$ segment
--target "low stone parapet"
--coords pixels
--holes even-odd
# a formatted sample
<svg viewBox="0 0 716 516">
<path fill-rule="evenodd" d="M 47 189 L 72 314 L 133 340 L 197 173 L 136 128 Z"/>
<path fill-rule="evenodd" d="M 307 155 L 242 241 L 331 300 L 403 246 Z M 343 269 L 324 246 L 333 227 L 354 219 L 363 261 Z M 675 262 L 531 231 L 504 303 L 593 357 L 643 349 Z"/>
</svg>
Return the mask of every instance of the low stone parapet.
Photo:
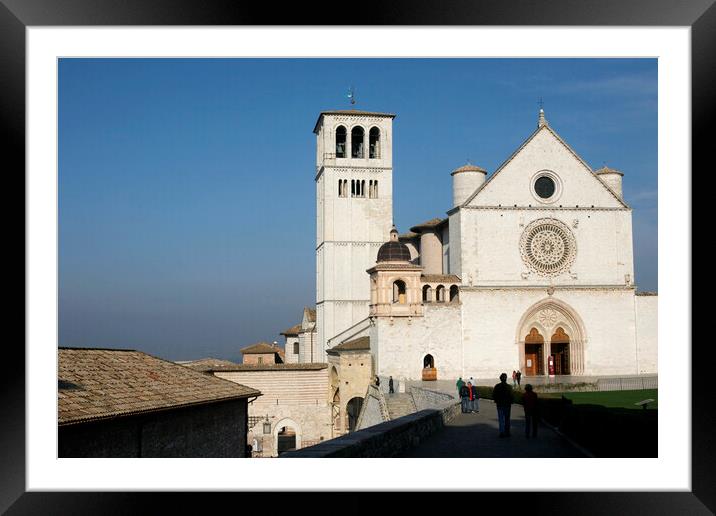
<svg viewBox="0 0 716 516">
<path fill-rule="evenodd" d="M 281 454 L 282 458 L 358 457 L 393 457 L 399 455 L 407 450 L 417 446 L 424 440 L 444 427 L 446 423 L 455 417 L 460 411 L 460 403 L 454 403 L 440 410 L 432 409 L 427 409 L 376 425 L 326 441 L 314 446 Z"/>
</svg>

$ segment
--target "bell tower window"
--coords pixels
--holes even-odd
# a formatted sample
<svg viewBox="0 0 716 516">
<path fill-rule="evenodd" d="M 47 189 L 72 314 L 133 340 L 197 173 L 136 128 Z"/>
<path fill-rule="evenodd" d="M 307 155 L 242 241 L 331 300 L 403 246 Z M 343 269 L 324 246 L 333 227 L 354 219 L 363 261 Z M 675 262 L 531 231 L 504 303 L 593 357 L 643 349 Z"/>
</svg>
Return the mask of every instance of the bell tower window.
<svg viewBox="0 0 716 516">
<path fill-rule="evenodd" d="M 357 126 L 352 129 L 351 136 L 351 145 L 352 149 L 351 158 L 364 158 L 364 130 L 361 126 Z"/>
<path fill-rule="evenodd" d="M 369 158 L 374 159 L 380 158 L 380 130 L 376 127 L 370 128 L 369 137 Z"/>
<path fill-rule="evenodd" d="M 404 282 L 400 280 L 398 280 L 393 283 L 393 303 L 406 304 L 406 286 Z"/>
<path fill-rule="evenodd" d="M 346 158 L 346 144 L 347 132 L 345 127 L 339 126 L 336 130 L 336 147 L 335 151 L 336 155 L 336 158 Z"/>
</svg>

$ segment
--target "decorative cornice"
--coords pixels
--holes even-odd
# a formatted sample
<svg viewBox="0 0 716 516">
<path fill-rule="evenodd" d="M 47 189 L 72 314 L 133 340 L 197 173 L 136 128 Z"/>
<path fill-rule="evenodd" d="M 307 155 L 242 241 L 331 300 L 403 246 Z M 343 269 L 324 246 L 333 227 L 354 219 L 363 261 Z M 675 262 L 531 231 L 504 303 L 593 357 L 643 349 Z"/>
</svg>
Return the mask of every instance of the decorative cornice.
<svg viewBox="0 0 716 516">
<path fill-rule="evenodd" d="M 575 285 L 565 286 L 544 284 L 546 285 L 536 285 L 532 286 L 522 285 L 523 286 L 516 285 L 512 286 L 508 285 L 495 285 L 469 286 L 461 285 L 460 290 L 464 292 L 480 291 L 493 290 L 497 291 L 510 290 L 535 291 L 545 291 L 552 290 L 552 293 L 556 291 L 568 291 L 583 290 L 590 291 L 595 290 L 618 291 L 634 291 L 636 286 L 612 285 Z"/>
<path fill-rule="evenodd" d="M 631 207 L 596 207 L 568 206 L 564 207 L 548 206 L 502 206 L 498 205 L 496 206 L 460 206 L 452 209 L 447 213 L 451 214 L 459 209 L 478 210 L 495 210 L 518 211 L 601 211 L 632 211 Z"/>
</svg>

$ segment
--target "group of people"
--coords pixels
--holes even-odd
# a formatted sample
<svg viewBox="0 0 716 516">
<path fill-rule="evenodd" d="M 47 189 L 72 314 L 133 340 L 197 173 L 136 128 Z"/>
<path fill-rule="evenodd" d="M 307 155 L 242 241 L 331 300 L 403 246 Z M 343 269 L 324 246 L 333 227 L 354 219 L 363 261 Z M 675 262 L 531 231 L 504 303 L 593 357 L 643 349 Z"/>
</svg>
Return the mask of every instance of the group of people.
<svg viewBox="0 0 716 516">
<path fill-rule="evenodd" d="M 511 406 L 514 400 L 513 389 L 507 382 L 507 374 L 503 372 L 500 376 L 500 382 L 493 387 L 492 397 L 497 409 L 499 429 L 499 438 L 510 437 L 510 429 Z M 523 405 L 525 417 L 525 433 L 527 438 L 537 437 L 538 419 L 538 397 L 531 384 L 526 384 L 523 396 Z M 479 412 L 479 403 L 475 380 L 471 377 L 467 383 L 460 377 L 456 383 L 461 402 L 462 413 Z M 520 385 L 521 371 L 513 371 L 513 385 Z"/>
<path fill-rule="evenodd" d="M 476 386 L 472 377 L 466 384 L 460 376 L 456 384 L 461 402 L 461 413 L 479 413 L 479 400 Z"/>
<path fill-rule="evenodd" d="M 519 387 L 520 385 L 521 378 L 522 374 L 520 370 L 515 371 L 514 369 L 512 373 L 512 378 L 513 386 L 515 386 Z"/>
<path fill-rule="evenodd" d="M 388 383 L 389 389 L 389 394 L 393 394 L 395 392 L 394 389 L 394 384 L 392 376 L 390 376 L 389 379 Z M 378 388 L 380 385 L 380 379 L 376 374 L 375 379 L 375 384 Z"/>
</svg>

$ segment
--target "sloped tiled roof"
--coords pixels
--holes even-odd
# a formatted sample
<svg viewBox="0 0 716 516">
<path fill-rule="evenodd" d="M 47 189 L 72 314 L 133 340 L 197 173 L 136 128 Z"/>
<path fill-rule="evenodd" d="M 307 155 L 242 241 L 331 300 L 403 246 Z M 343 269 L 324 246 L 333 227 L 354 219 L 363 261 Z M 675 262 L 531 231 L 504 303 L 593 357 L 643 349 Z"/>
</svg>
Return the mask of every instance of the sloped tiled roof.
<svg viewBox="0 0 716 516">
<path fill-rule="evenodd" d="M 269 363 L 267 364 L 241 364 L 234 366 L 218 367 L 212 370 L 214 372 L 243 372 L 248 371 L 289 370 L 318 370 L 327 368 L 328 364 L 326 363 L 283 363 L 277 364 Z"/>
<path fill-rule="evenodd" d="M 421 282 L 428 283 L 442 283 L 440 282 L 449 283 L 458 283 L 461 281 L 459 277 L 455 275 L 426 274 L 421 274 Z"/>
<path fill-rule="evenodd" d="M 177 362 L 179 364 L 197 371 L 201 371 L 202 372 L 211 370 L 211 368 L 218 366 L 226 366 L 237 365 L 237 363 L 226 360 L 209 357 L 205 358 L 192 361 L 181 362 Z"/>
<path fill-rule="evenodd" d="M 260 395 L 259 391 L 239 384 L 207 375 L 176 363 L 160 359 L 139 351 L 85 348 L 58 348 L 58 422 L 59 426 L 84 422 L 233 399 L 245 398 Z"/>
<path fill-rule="evenodd" d="M 312 308 L 305 307 L 304 309 L 304 313 L 307 313 L 309 322 L 316 322 L 316 310 Z"/>
<path fill-rule="evenodd" d="M 274 353 L 278 353 L 279 348 L 270 344 L 266 342 L 261 342 L 251 345 L 240 350 L 242 354 L 259 354 Z"/>
<path fill-rule="evenodd" d="M 280 333 L 282 335 L 289 336 L 298 335 L 302 328 L 302 325 L 299 323 L 287 329 Z"/>
<path fill-rule="evenodd" d="M 449 219 L 434 218 L 414 226 L 410 228 L 410 232 L 421 233 L 421 230 L 435 228 L 441 225 Z"/>
<path fill-rule="evenodd" d="M 366 350 L 370 350 L 370 339 L 367 335 L 350 341 L 345 342 L 334 347 L 329 349 L 328 351 L 347 351 Z"/>
</svg>

